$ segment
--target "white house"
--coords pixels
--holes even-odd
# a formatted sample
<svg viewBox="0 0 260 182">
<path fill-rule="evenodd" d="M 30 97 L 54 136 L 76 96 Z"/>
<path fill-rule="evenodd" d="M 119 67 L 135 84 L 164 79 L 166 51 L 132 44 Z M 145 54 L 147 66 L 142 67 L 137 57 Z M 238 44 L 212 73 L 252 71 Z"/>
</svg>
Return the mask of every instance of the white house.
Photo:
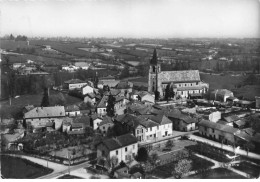
<svg viewBox="0 0 260 182">
<path fill-rule="evenodd" d="M 79 106 L 75 105 L 69 105 L 71 106 L 66 106 L 65 108 L 66 116 L 67 116 L 71 117 L 80 115 L 80 111 Z"/>
<path fill-rule="evenodd" d="M 94 93 L 94 88 L 93 87 L 89 85 L 86 85 L 81 88 L 82 95 L 85 95 L 89 93 Z"/>
<path fill-rule="evenodd" d="M 92 105 L 96 103 L 96 97 L 94 93 L 90 93 L 86 94 L 86 96 L 84 97 L 84 101 L 85 103 L 90 102 Z"/>
<path fill-rule="evenodd" d="M 107 111 L 106 113 L 106 108 L 107 104 L 108 96 L 103 96 L 101 100 L 98 102 L 97 107 L 97 113 L 99 116 L 103 116 L 106 115 Z"/>
<path fill-rule="evenodd" d="M 87 85 L 87 82 L 77 79 L 72 79 L 64 82 L 65 85 L 69 90 L 80 89 L 84 86 Z"/>
<path fill-rule="evenodd" d="M 100 143 L 97 146 L 97 158 L 105 158 L 108 160 L 112 159 L 113 157 L 117 159 L 116 163 L 118 164 L 122 161 L 126 163 L 128 163 L 132 161 L 137 154 L 138 148 L 137 140 L 136 137 L 130 134 L 126 134 L 124 135 L 119 136 L 116 138 L 112 138 L 104 140 Z"/>
<path fill-rule="evenodd" d="M 103 119 L 98 116 L 97 114 L 93 114 L 91 117 L 91 121 L 90 125 L 92 126 L 94 130 L 98 129 L 99 125 L 102 121 Z"/>
</svg>

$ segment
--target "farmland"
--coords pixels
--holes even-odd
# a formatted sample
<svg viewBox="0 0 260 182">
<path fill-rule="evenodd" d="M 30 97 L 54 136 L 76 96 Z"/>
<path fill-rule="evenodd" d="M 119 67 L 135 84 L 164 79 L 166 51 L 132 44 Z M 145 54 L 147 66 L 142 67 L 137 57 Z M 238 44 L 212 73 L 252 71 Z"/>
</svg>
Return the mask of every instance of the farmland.
<svg viewBox="0 0 260 182">
<path fill-rule="evenodd" d="M 28 160 L 15 157 L 1 155 L 1 172 L 4 177 L 8 179 L 8 178 L 15 179 L 31 179 L 38 178 L 38 177 L 46 175 L 52 172 L 53 170 L 40 165 L 34 163 Z"/>
</svg>

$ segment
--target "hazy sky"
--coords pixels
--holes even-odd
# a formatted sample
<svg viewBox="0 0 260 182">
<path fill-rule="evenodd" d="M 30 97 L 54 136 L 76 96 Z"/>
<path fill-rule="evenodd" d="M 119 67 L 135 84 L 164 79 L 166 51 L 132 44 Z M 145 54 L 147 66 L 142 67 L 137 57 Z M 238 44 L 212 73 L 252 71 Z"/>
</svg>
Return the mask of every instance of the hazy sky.
<svg viewBox="0 0 260 182">
<path fill-rule="evenodd" d="M 248 37 L 260 37 L 260 0 L 72 0 L 0 0 L 0 29 L 1 35 L 10 34 L 23 34 L 29 36 L 62 36 L 85 37 L 148 37 L 152 38 L 159 37 L 163 38 L 186 37 L 235 37 L 239 38 Z"/>
</svg>

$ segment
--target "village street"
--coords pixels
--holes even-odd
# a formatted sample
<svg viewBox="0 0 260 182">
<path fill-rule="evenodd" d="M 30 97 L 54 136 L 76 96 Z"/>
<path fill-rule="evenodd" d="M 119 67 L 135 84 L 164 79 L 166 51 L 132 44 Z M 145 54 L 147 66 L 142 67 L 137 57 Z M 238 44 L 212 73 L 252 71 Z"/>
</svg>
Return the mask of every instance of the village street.
<svg viewBox="0 0 260 182">
<path fill-rule="evenodd" d="M 190 139 L 193 140 L 198 141 L 209 144 L 209 145 L 219 148 L 232 152 L 234 152 L 234 148 L 231 146 L 219 143 L 220 142 L 216 142 L 212 140 L 211 140 L 198 136 L 194 135 L 190 135 Z M 250 152 L 249 151 L 247 155 L 247 151 L 240 149 L 238 149 L 237 152 L 238 156 L 239 155 L 245 156 L 249 158 L 256 159 L 260 160 L 260 155 L 255 153 Z"/>
</svg>

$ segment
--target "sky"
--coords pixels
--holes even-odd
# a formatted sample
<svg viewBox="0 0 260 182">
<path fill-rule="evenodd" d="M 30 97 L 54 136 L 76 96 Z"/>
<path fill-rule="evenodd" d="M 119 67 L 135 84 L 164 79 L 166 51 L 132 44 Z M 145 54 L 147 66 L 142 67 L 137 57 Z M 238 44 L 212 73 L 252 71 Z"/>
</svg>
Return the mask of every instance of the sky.
<svg viewBox="0 0 260 182">
<path fill-rule="evenodd" d="M 260 0 L 0 0 L 0 35 L 12 34 L 16 35 L 20 34 L 30 37 L 40 36 L 51 37 L 57 36 L 80 37 L 107 37 L 111 38 L 120 37 L 147 38 L 198 38 L 202 37 L 215 38 L 260 38 Z"/>
</svg>

